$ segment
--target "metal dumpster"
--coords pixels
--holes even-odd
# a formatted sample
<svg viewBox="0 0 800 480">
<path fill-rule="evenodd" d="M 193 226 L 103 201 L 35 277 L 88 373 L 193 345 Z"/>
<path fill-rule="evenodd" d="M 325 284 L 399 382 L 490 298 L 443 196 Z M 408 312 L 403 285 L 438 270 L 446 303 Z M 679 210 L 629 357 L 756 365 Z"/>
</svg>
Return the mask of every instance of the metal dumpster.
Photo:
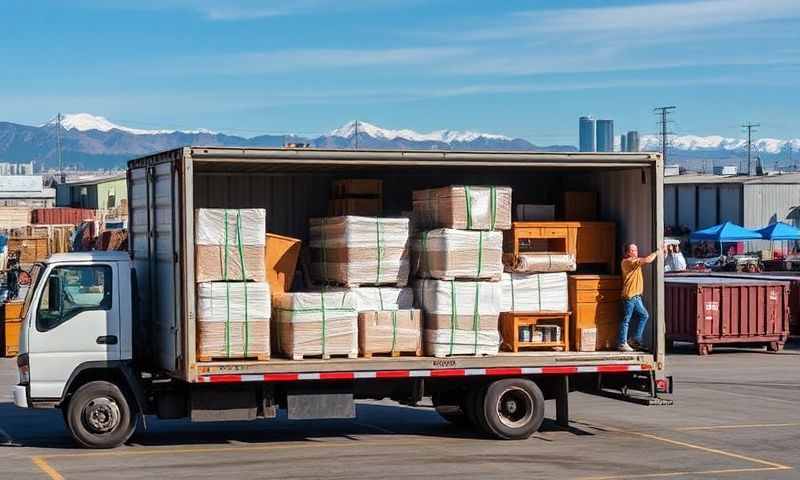
<svg viewBox="0 0 800 480">
<path fill-rule="evenodd" d="M 668 345 L 675 341 L 691 342 L 697 345 L 698 353 L 704 355 L 709 354 L 715 344 L 766 344 L 770 351 L 781 350 L 789 335 L 789 282 L 748 278 L 704 277 L 687 276 L 665 278 L 665 302 L 666 336 Z"/>
</svg>

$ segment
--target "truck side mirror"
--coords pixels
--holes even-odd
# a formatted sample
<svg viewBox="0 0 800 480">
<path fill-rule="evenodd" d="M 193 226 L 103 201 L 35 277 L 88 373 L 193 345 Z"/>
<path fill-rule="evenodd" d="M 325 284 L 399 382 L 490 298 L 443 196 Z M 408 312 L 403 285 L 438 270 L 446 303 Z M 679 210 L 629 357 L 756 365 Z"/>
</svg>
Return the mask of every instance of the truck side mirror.
<svg viewBox="0 0 800 480">
<path fill-rule="evenodd" d="M 58 275 L 53 275 L 48 278 L 48 301 L 49 311 L 52 313 L 58 313 L 60 316 L 63 312 L 63 298 L 61 286 L 61 279 Z"/>
</svg>

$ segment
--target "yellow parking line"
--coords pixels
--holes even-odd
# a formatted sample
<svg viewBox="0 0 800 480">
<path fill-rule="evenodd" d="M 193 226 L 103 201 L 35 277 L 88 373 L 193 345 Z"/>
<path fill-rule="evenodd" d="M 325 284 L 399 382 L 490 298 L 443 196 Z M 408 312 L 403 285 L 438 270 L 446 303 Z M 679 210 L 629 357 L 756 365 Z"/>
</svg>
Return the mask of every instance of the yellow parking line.
<svg viewBox="0 0 800 480">
<path fill-rule="evenodd" d="M 675 431 L 699 431 L 706 430 L 729 429 L 758 428 L 789 427 L 800 426 L 800 422 L 795 423 L 787 423 L 765 424 L 754 424 L 732 425 L 701 426 L 695 427 L 683 427 L 672 429 Z"/>
<path fill-rule="evenodd" d="M 64 477 L 56 470 L 47 463 L 41 456 L 36 456 L 31 458 L 32 462 L 40 469 L 46 474 L 48 475 L 51 480 L 64 480 Z"/>
</svg>

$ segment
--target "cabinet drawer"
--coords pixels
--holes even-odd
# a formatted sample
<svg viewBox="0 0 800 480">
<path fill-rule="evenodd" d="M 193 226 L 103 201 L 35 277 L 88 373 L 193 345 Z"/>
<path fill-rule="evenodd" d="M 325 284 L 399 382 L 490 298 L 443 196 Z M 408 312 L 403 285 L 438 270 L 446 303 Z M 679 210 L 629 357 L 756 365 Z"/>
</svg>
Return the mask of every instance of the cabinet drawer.
<svg viewBox="0 0 800 480">
<path fill-rule="evenodd" d="M 619 290 L 578 290 L 576 293 L 576 301 L 580 303 L 596 303 L 619 302 L 621 294 Z"/>
<path fill-rule="evenodd" d="M 575 319 L 578 327 L 593 327 L 599 324 L 604 324 L 617 322 L 621 315 L 621 305 L 617 302 L 610 302 L 606 303 L 577 303 L 575 310 Z"/>
<path fill-rule="evenodd" d="M 542 238 L 562 238 L 567 237 L 568 232 L 567 228 L 543 227 L 541 230 L 541 234 Z"/>
<path fill-rule="evenodd" d="M 591 290 L 595 291 L 602 290 L 615 290 L 619 291 L 621 288 L 621 279 L 618 277 L 609 277 L 605 278 L 570 279 L 575 283 L 575 290 Z"/>
</svg>

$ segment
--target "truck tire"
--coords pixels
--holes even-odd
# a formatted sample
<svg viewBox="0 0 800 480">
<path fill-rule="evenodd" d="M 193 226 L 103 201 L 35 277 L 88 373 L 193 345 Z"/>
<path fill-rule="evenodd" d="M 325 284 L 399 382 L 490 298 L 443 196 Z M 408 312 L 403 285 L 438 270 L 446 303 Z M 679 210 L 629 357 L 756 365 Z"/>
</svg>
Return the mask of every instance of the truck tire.
<svg viewBox="0 0 800 480">
<path fill-rule="evenodd" d="M 125 395 L 115 384 L 105 381 L 93 381 L 80 386 L 74 393 L 68 403 L 64 412 L 68 427 L 72 436 L 77 443 L 86 448 L 102 449 L 113 448 L 121 445 L 130 438 L 136 428 L 136 418 Z"/>
<path fill-rule="evenodd" d="M 540 428 L 544 418 L 545 404 L 543 393 L 539 387 L 531 380 L 522 378 L 509 378 L 495 381 L 489 385 L 483 398 L 482 416 L 490 434 L 500 439 L 513 440 L 527 439 Z"/>
</svg>

